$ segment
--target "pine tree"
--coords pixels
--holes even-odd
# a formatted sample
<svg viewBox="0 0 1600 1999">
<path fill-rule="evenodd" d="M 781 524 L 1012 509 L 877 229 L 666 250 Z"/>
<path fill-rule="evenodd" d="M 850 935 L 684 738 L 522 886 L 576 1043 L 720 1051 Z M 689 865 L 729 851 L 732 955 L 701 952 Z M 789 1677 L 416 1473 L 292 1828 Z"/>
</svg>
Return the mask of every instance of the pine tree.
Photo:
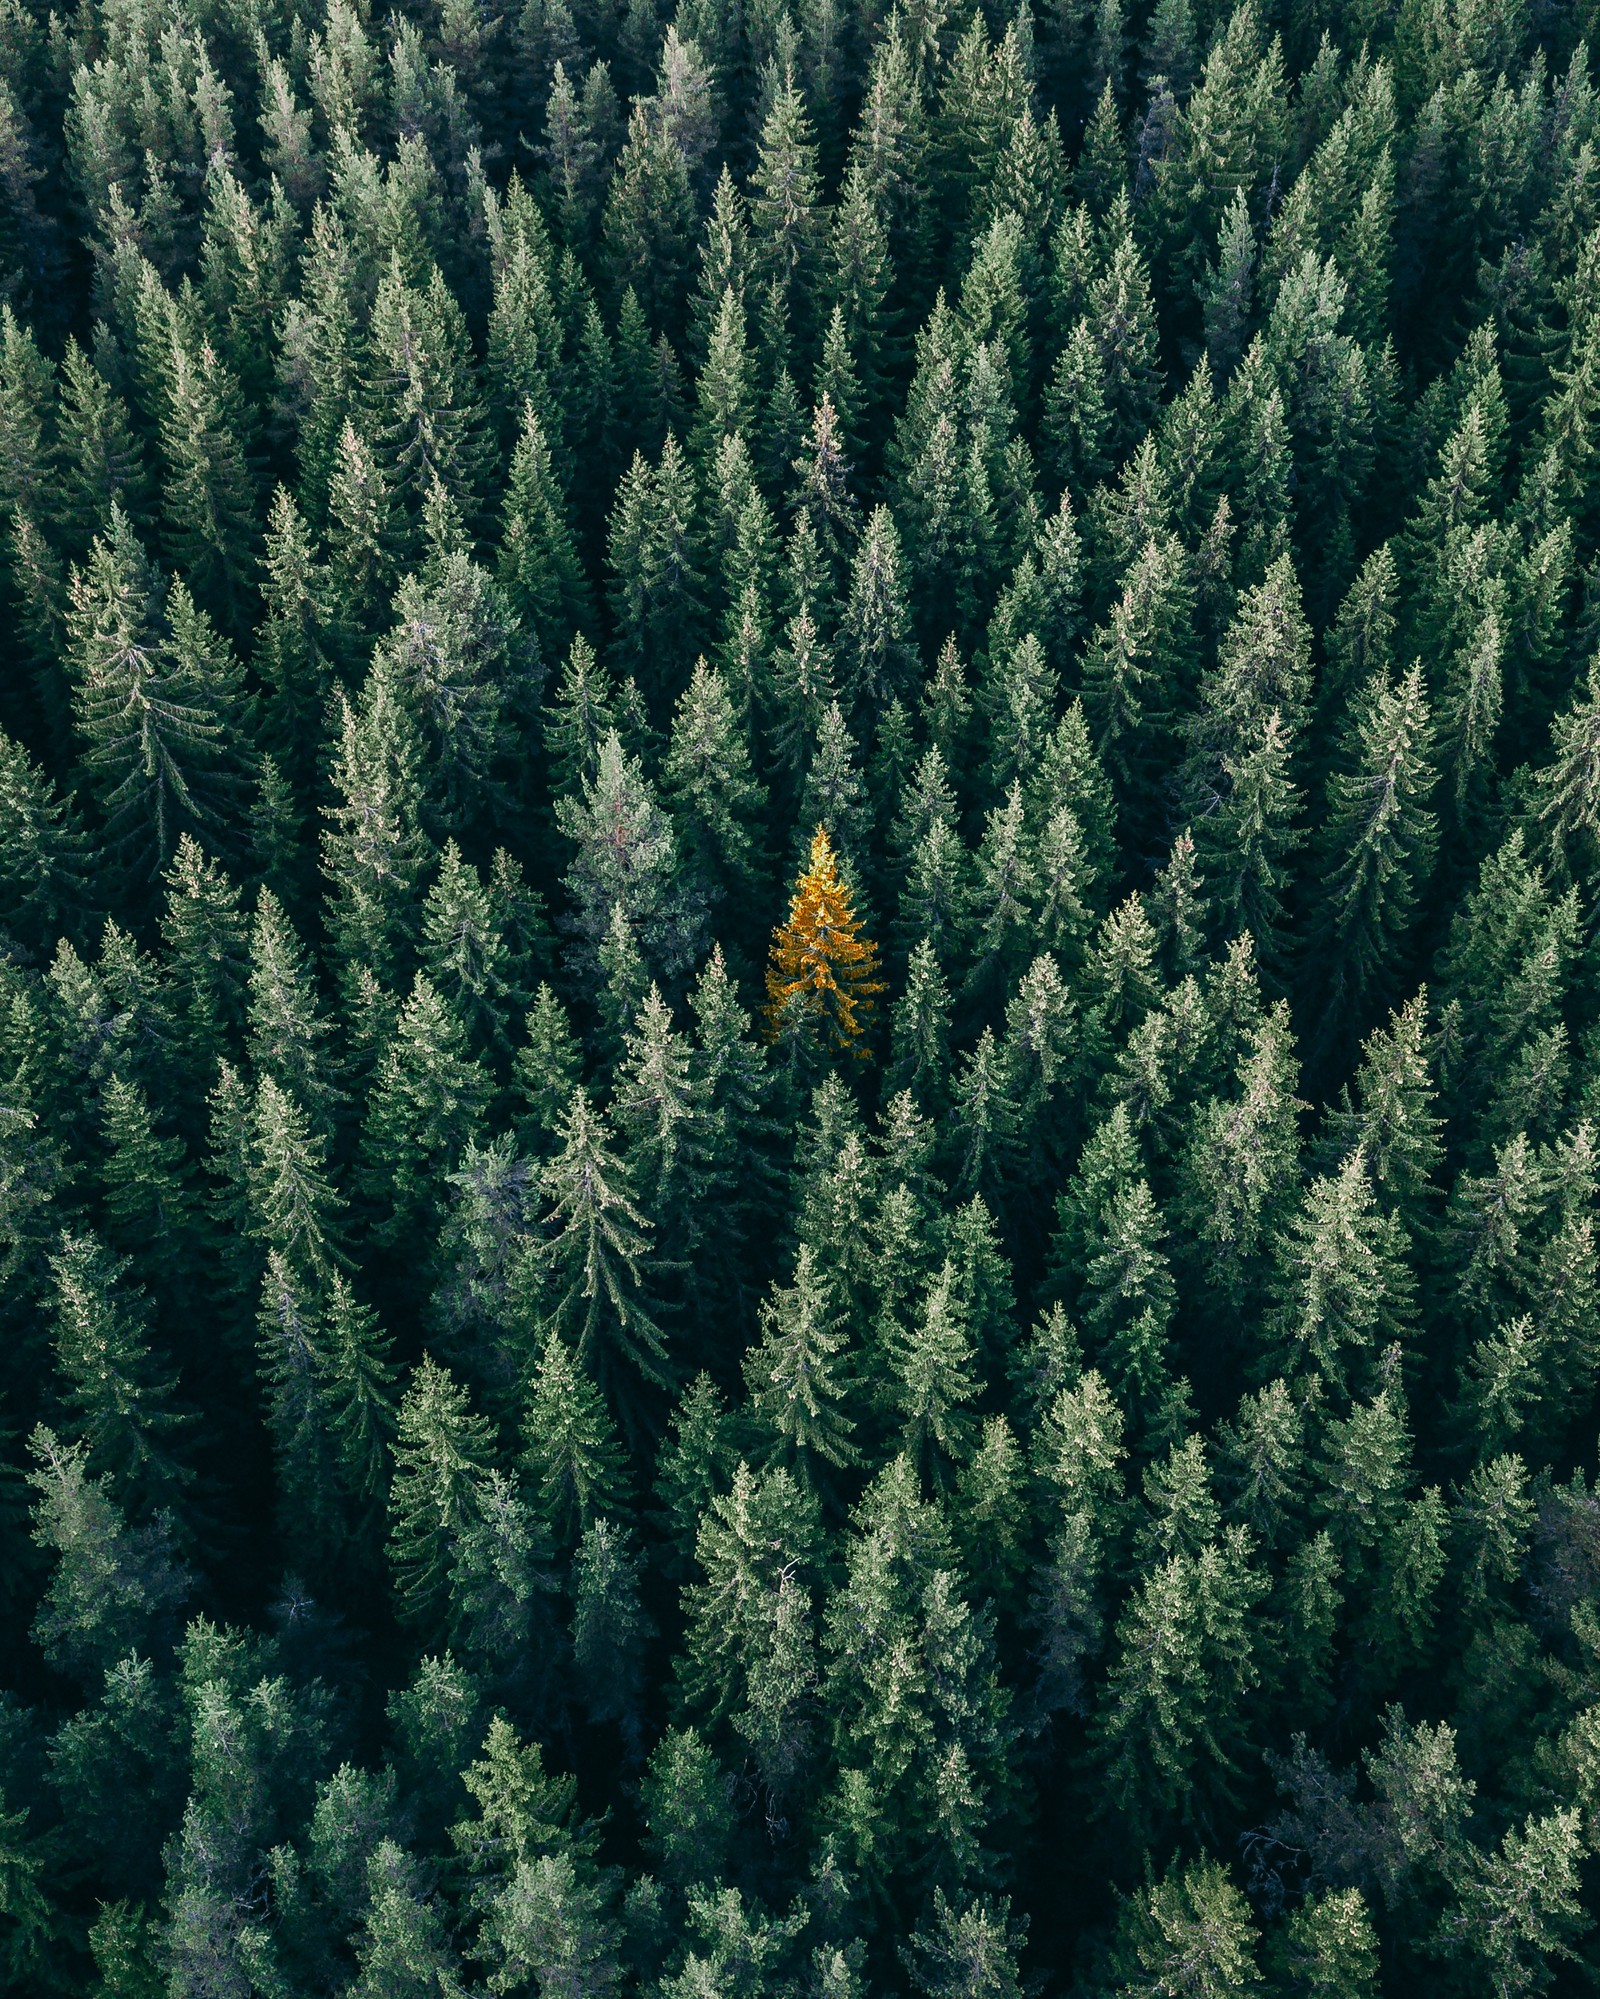
<svg viewBox="0 0 1600 1999">
<path fill-rule="evenodd" d="M 1442 1927 L 1441 1941 L 1451 1957 L 1470 1951 L 1499 1991 L 1535 1991 L 1547 1982 L 1551 1960 L 1573 1959 L 1572 1942 L 1587 1923 L 1579 1892 L 1579 1866 L 1582 1847 L 1577 1813 L 1568 1807 L 1537 1817 L 1529 1815 L 1520 1831 L 1509 1827 L 1494 1854 L 1477 1858 L 1476 1877 L 1465 1882 Z"/>
<path fill-rule="evenodd" d="M 643 1650 L 654 1629 L 639 1600 L 640 1557 L 629 1548 L 627 1537 L 608 1520 L 598 1519 L 585 1531 L 574 1561 L 573 1653 L 584 1705 L 592 1722 L 617 1724 L 633 1758 L 639 1754 L 642 1714 Z"/>
<path fill-rule="evenodd" d="M 249 1123 L 248 1197 L 250 1233 L 280 1255 L 293 1274 L 314 1285 L 327 1281 L 335 1269 L 348 1264 L 339 1217 L 345 1203 L 325 1171 L 326 1140 L 313 1127 L 295 1099 L 267 1075 L 258 1081 Z"/>
<path fill-rule="evenodd" d="M 587 639 L 576 632 L 564 660 L 542 733 L 556 795 L 573 795 L 593 780 L 598 766 L 600 746 L 616 725 L 615 701 L 610 681 Z"/>
<path fill-rule="evenodd" d="M 715 1879 L 722 1871 L 735 1828 L 726 1779 L 709 1749 L 694 1728 L 668 1728 L 652 1753 L 642 1788 L 648 1830 L 647 1848 L 668 1884 L 678 1887 Z"/>
<path fill-rule="evenodd" d="M 531 400 L 523 404 L 520 429 L 512 456 L 506 489 L 496 577 L 510 607 L 524 629 L 533 634 L 545 660 L 561 656 L 589 615 L 589 593 L 545 433 Z"/>
<path fill-rule="evenodd" d="M 134 880 L 147 880 L 170 860 L 185 828 L 218 823 L 238 788 L 247 761 L 241 750 L 243 691 L 236 659 L 178 580 L 170 585 L 161 628 L 156 625 L 155 582 L 125 516 L 114 505 L 108 539 L 96 539 L 86 569 L 73 575 L 69 624 L 75 655 L 75 713 L 90 782 L 107 815 L 108 838 Z"/>
<path fill-rule="evenodd" d="M 173 301 L 147 265 L 139 305 L 141 360 L 152 394 L 168 476 L 162 488 L 169 551 L 176 566 L 193 581 L 203 603 L 227 630 L 239 630 L 250 618 L 256 538 L 254 483 L 243 451 L 250 434 L 238 383 L 203 328 L 191 293 Z"/>
<path fill-rule="evenodd" d="M 1305 837 L 1295 824 L 1302 797 L 1292 778 L 1296 745 L 1280 712 L 1274 710 L 1261 725 L 1259 735 L 1219 757 L 1218 786 L 1209 814 L 1198 819 L 1197 851 L 1225 937 L 1252 936 L 1264 968 L 1274 971 L 1286 952 L 1284 901 L 1290 877 L 1289 861 Z"/>
<path fill-rule="evenodd" d="M 160 1273 L 161 1284 L 181 1283 L 192 1224 L 185 1150 L 181 1139 L 159 1133 L 146 1095 L 139 1085 L 113 1073 L 106 1081 L 101 1104 L 105 1156 L 100 1169 L 107 1227 L 113 1243 L 140 1258 L 141 1268 Z"/>
<path fill-rule="evenodd" d="M 928 1999 L 956 1999 L 957 1994 L 970 1995 L 970 1999 L 1017 1999 L 1022 1989 L 1016 1961 L 1026 1938 L 1026 1919 L 1012 1921 L 1010 1900 L 976 1897 L 964 1906 L 952 1907 L 941 1889 L 935 1889 L 930 1929 L 915 1931 L 903 1953 L 916 1989 Z"/>
<path fill-rule="evenodd" d="M 677 326 L 688 287 L 694 228 L 694 203 L 687 162 L 664 121 L 648 119 L 643 103 L 635 103 L 627 128 L 626 141 L 611 177 L 602 230 L 606 260 L 617 282 L 642 286 L 640 303 L 653 324 Z"/>
<path fill-rule="evenodd" d="M 1422 1232 L 1430 1186 L 1442 1159 L 1441 1120 L 1434 1110 L 1438 1092 L 1432 1074 L 1433 1048 L 1428 1019 L 1428 996 L 1425 989 L 1390 1017 L 1389 1024 L 1368 1037 L 1357 1076 L 1354 1102 L 1347 1092 L 1329 1118 L 1329 1139 L 1348 1153 L 1360 1149 L 1381 1197 L 1415 1237 Z"/>
<path fill-rule="evenodd" d="M 464 315 L 437 267 L 409 276 L 396 251 L 379 277 L 366 339 L 363 397 L 369 416 L 375 459 L 384 485 L 413 540 L 424 498 L 436 480 L 465 523 L 475 523 L 484 495 L 489 453 Z"/>
<path fill-rule="evenodd" d="M 950 1155 L 955 1186 L 963 1194 L 994 1196 L 1012 1176 L 1018 1162 L 1018 1140 L 1022 1114 L 1015 1081 L 993 1031 L 986 1026 L 953 1080 Z"/>
<path fill-rule="evenodd" d="M 1238 1099 L 1215 1098 L 1200 1107 L 1184 1165 L 1181 1202 L 1203 1263 L 1198 1271 L 1204 1290 L 1219 1300 L 1226 1295 L 1233 1314 L 1246 1285 L 1259 1284 L 1264 1275 L 1263 1260 L 1295 1188 L 1299 1153 L 1294 1092 L 1296 1073 L 1286 1013 L 1281 1005 L 1251 1030 L 1237 1070 Z"/>
<path fill-rule="evenodd" d="M 6 836 L 0 854 L 0 918 L 24 943 L 40 947 L 80 923 L 89 899 L 86 844 L 82 827 L 69 801 L 61 797 L 51 779 L 20 744 L 0 732 L 0 824 Z"/>
<path fill-rule="evenodd" d="M 595 1520 L 626 1516 L 627 1469 L 604 1403 L 580 1359 L 567 1347 L 559 1331 L 551 1329 L 528 1388 L 523 1420 L 524 1462 L 536 1483 L 536 1506 L 559 1546 L 570 1547 Z"/>
<path fill-rule="evenodd" d="M 806 105 L 792 70 L 786 70 L 776 88 L 759 138 L 754 194 L 749 205 L 753 263 L 767 296 L 763 308 L 774 328 L 781 328 L 804 349 L 809 349 L 813 330 L 810 320 L 823 217 L 814 138 Z"/>
<path fill-rule="evenodd" d="M 378 1238 L 396 1244 L 427 1225 L 437 1211 L 439 1178 L 457 1162 L 467 1141 L 474 1135 L 490 1094 L 490 1080 L 472 1053 L 461 1019 L 420 971 L 377 1068 L 362 1132 L 362 1184 L 379 1213 Z"/>
<path fill-rule="evenodd" d="M 126 1511 L 143 1520 L 178 1500 L 193 1474 L 174 1450 L 190 1418 L 175 1404 L 175 1383 L 158 1365 L 147 1338 L 148 1307 L 139 1290 L 124 1283 L 131 1261 L 111 1256 L 96 1236 L 64 1233 L 49 1263 L 53 1280 L 56 1362 L 63 1379 L 63 1400 L 89 1476 L 103 1477 Z"/>
<path fill-rule="evenodd" d="M 1427 806 L 1433 784 L 1429 714 L 1419 661 L 1397 688 L 1382 671 L 1358 694 L 1329 788 L 1329 815 L 1321 841 L 1321 876 L 1326 885 L 1318 941 L 1323 947 L 1324 1012 L 1331 1014 L 1360 1007 L 1393 963 L 1397 939 L 1403 936 L 1431 870 L 1436 842 L 1435 821 Z"/>
<path fill-rule="evenodd" d="M 245 985 L 245 929 L 238 890 L 215 860 L 206 855 L 192 835 L 184 834 L 165 876 L 166 896 L 161 928 L 181 1023 L 182 1053 L 193 1075 L 209 1080 L 224 1052 L 230 1048 L 242 1022 Z"/>
<path fill-rule="evenodd" d="M 734 1720 L 751 1710 L 753 1689 L 797 1608 L 809 1624 L 810 1575 L 818 1533 L 815 1498 L 781 1466 L 758 1476 L 740 1462 L 726 1494 L 715 1494 L 701 1517 L 694 1554 L 701 1574 L 684 1592 L 685 1652 L 677 1674 L 687 1700 L 714 1721 Z M 795 1766 L 807 1747 L 803 1735 L 773 1743 L 769 1729 L 769 1751 L 787 1749 Z"/>
<path fill-rule="evenodd" d="M 949 991 L 930 941 L 924 937 L 911 952 L 904 992 L 895 1004 L 892 1017 L 890 1062 L 886 1075 L 886 1087 L 909 1089 L 919 1101 L 936 1108 L 945 1090 L 949 1064 L 948 1044 L 950 1003 Z"/>
<path fill-rule="evenodd" d="M 1303 1368 L 1312 1368 L 1333 1388 L 1346 1382 L 1345 1348 L 1354 1356 L 1370 1355 L 1404 1332 L 1411 1316 L 1413 1286 L 1404 1255 L 1404 1238 L 1397 1224 L 1379 1208 L 1363 1154 L 1351 1153 L 1336 1175 L 1316 1180 L 1307 1188 L 1301 1214 L 1291 1219 L 1279 1242 L 1275 1306 L 1265 1329 L 1271 1343 L 1260 1359 L 1260 1372 L 1292 1376 Z"/>
<path fill-rule="evenodd" d="M 518 1125 L 518 1140 L 523 1149 L 537 1155 L 549 1150 L 582 1072 L 581 1051 L 564 1009 L 549 985 L 541 983 L 526 1020 L 526 1038 L 514 1055 L 514 1084 L 524 1113 Z"/>
<path fill-rule="evenodd" d="M 1257 247 L 1244 190 L 1236 189 L 1221 222 L 1214 265 L 1206 283 L 1203 303 L 1207 351 L 1212 368 L 1223 381 L 1244 352 L 1252 307 Z"/>
<path fill-rule="evenodd" d="M 520 711 L 531 705 L 523 642 L 497 585 L 460 547 L 452 547 L 401 584 L 394 606 L 394 624 L 376 648 L 367 684 L 372 700 L 390 703 L 405 716 L 422 757 L 417 767 L 424 812 L 432 830 L 459 830 L 482 811 L 490 788 L 493 766 Z"/>
<path fill-rule="evenodd" d="M 669 1420 L 668 1434 L 659 1453 L 655 1489 L 669 1545 L 666 1559 L 673 1574 L 687 1575 L 701 1518 L 714 1496 L 730 1485 L 734 1462 L 728 1413 L 716 1385 L 704 1371 L 684 1391 Z"/>
<path fill-rule="evenodd" d="M 331 638 L 327 576 L 308 526 L 287 489 L 279 486 L 270 504 L 263 562 L 265 620 L 259 628 L 253 655 L 256 672 L 271 690 L 267 731 L 271 741 L 302 782 L 309 773 L 307 752 L 321 726 L 335 673 L 328 649 Z"/>
<path fill-rule="evenodd" d="M 915 657 L 909 642 L 910 618 L 901 576 L 902 554 L 892 515 L 886 507 L 879 507 L 871 514 L 853 560 L 849 594 L 840 630 L 841 693 L 848 707 L 859 713 L 864 704 L 876 712 L 892 693 L 905 691 Z"/>
<path fill-rule="evenodd" d="M 365 660 L 395 580 L 400 535 L 389 477 L 368 439 L 347 415 L 343 418 L 328 479 L 326 505 L 328 520 L 328 592 L 337 647 L 347 667 Z"/>
<path fill-rule="evenodd" d="M 1204 1999 L 1257 1992 L 1263 1989 L 1257 1962 L 1258 1935 L 1249 1906 L 1224 1867 L 1212 1860 L 1201 1860 L 1174 1869 L 1125 1905 L 1115 1953 L 1123 1992 L 1165 1989 Z"/>
<path fill-rule="evenodd" d="M 697 651 L 701 595 L 696 498 L 690 467 L 674 436 L 669 435 L 654 468 L 638 453 L 620 486 L 609 525 L 607 555 L 613 580 L 610 595 L 617 633 L 618 667 L 636 675 L 659 717 L 679 690 Z"/>
<path fill-rule="evenodd" d="M 882 983 L 876 978 L 877 952 L 854 911 L 853 899 L 840 877 L 833 847 L 820 825 L 812 839 L 808 865 L 799 876 L 788 919 L 775 931 L 767 980 L 769 1038 L 796 1032 L 821 1039 L 842 1052 L 868 1053 L 861 1045 Z"/>
<path fill-rule="evenodd" d="M 1038 883 L 1027 825 L 1021 782 L 1013 781 L 1004 802 L 989 813 L 977 854 L 971 906 L 973 963 L 968 979 L 968 989 L 985 993 L 1008 989 L 1032 943 Z"/>
<path fill-rule="evenodd" d="M 582 963 L 598 968 L 600 947 L 612 924 L 612 911 L 619 909 L 651 973 L 670 979 L 691 961 L 700 938 L 700 908 L 679 880 L 675 832 L 637 758 L 627 753 L 615 728 L 602 739 L 593 777 L 585 781 L 581 797 L 557 799 L 557 824 L 578 849 L 565 876 Z"/>
<path fill-rule="evenodd" d="M 966 1306 L 960 1294 L 954 1266 L 948 1258 L 930 1286 L 909 1325 L 891 1327 L 884 1346 L 891 1377 L 884 1390 L 901 1422 L 901 1444 L 915 1463 L 936 1465 L 935 1448 L 952 1462 L 965 1458 L 972 1417 L 966 1405 L 974 1399 L 977 1387 L 972 1371 L 973 1350 Z"/>
<path fill-rule="evenodd" d="M 337 1483 L 320 1390 L 315 1300 L 284 1257 L 273 1249 L 268 1255 L 258 1316 L 258 1371 L 265 1393 L 267 1423 L 275 1448 L 278 1515 L 285 1536 L 295 1539 L 311 1558 L 307 1566 L 325 1571 L 339 1532 Z"/>
<path fill-rule="evenodd" d="M 1569 874 L 1575 877 L 1591 862 L 1600 808 L 1600 770 L 1596 767 L 1597 719 L 1600 715 L 1600 658 L 1589 664 L 1586 684 L 1571 708 L 1552 721 L 1552 761 L 1538 772 L 1537 832 Z"/>
<path fill-rule="evenodd" d="M 358 707 L 341 694 L 337 705 L 331 775 L 337 803 L 322 808 L 327 824 L 322 841 L 322 865 L 329 887 L 327 923 L 347 1004 L 354 1000 L 364 973 L 382 986 L 395 981 L 411 918 L 409 904 L 429 851 L 421 820 L 420 748 L 413 724 L 385 675 L 370 675 Z"/>
<path fill-rule="evenodd" d="M 343 1272 L 335 1268 L 330 1275 L 318 1341 L 324 1403 L 339 1462 L 344 1490 L 355 1515 L 364 1553 L 376 1552 L 375 1528 L 388 1490 L 390 1450 L 395 1428 L 394 1371 L 389 1357 L 391 1343 L 370 1307 L 359 1302 Z"/>
<path fill-rule="evenodd" d="M 1111 777 L 1120 781 L 1123 800 L 1133 801 L 1168 753 L 1172 720 L 1189 673 L 1185 632 L 1190 612 L 1190 592 L 1181 548 L 1171 536 L 1150 539 L 1131 561 L 1107 618 L 1092 635 L 1083 668 L 1083 700 L 1095 751 Z"/>
<path fill-rule="evenodd" d="M 143 1648 L 145 1657 L 170 1645 L 176 1615 L 190 1594 L 193 1577 L 175 1557 L 172 1517 L 162 1514 L 143 1526 L 131 1527 L 110 1491 L 108 1478 L 89 1473 L 86 1445 L 68 1443 L 40 1424 L 29 1437 L 29 1450 L 36 1464 L 27 1479 L 38 1496 L 33 1507 L 33 1539 L 56 1556 L 55 1568 L 35 1616 L 32 1633 L 48 1661 L 92 1687 L 102 1681 L 104 1672 L 132 1649 Z"/>
<path fill-rule="evenodd" d="M 757 853 L 754 829 L 766 801 L 765 789 L 753 778 L 749 749 L 724 677 L 701 658 L 677 704 L 669 747 L 662 771 L 665 794 L 683 832 L 686 861 L 698 871 L 706 892 L 748 886 L 756 867 Z"/>
<path fill-rule="evenodd" d="M 435 1615 L 447 1596 L 465 1539 L 476 1521 L 493 1461 L 491 1432 L 485 1419 L 471 1411 L 466 1392 L 446 1370 L 425 1355 L 414 1371 L 400 1403 L 394 1450 L 394 1472 L 389 1501 L 389 1552 L 400 1613 L 409 1620 L 421 1621 Z"/>
<path fill-rule="evenodd" d="M 697 380 L 698 415 L 690 440 L 703 459 L 714 457 L 725 438 L 750 436 L 755 415 L 752 391 L 751 362 L 746 334 L 746 316 L 741 298 L 731 284 L 726 286 L 708 329 L 705 361 Z"/>
<path fill-rule="evenodd" d="M 1239 1732 L 1241 1703 L 1259 1676 L 1250 1633 L 1250 1611 L 1263 1592 L 1263 1579 L 1250 1563 L 1250 1542 L 1243 1528 L 1232 1527 L 1193 1557 L 1177 1551 L 1146 1571 L 1117 1626 L 1117 1652 L 1096 1717 L 1095 1734 L 1110 1796 L 1139 1828 L 1154 1827 L 1217 1784 L 1226 1785 Z"/>
<path fill-rule="evenodd" d="M 798 824 L 819 826 L 842 855 L 848 876 L 853 864 L 851 829 L 868 823 L 866 788 L 859 771 L 857 745 L 838 702 L 833 700 L 821 716 L 799 799 Z"/>
<path fill-rule="evenodd" d="M 998 1684 L 986 1622 L 967 1605 L 939 1511 L 920 1496 L 913 1466 L 902 1456 L 884 1469 L 857 1507 L 844 1581 L 832 1595 L 825 1614 L 826 1686 L 841 1774 L 826 1806 L 849 1855 L 870 1839 L 874 1852 L 925 1880 L 960 1879 L 976 1862 L 982 1831 L 1004 1800 L 1009 1729 L 1005 1695 Z"/>
<path fill-rule="evenodd" d="M 651 986 L 625 1035 L 622 1059 L 616 1068 L 611 1116 L 626 1142 L 630 1175 L 655 1243 L 658 1268 L 689 1266 L 698 1247 L 700 1213 L 705 1191 L 700 1173 L 703 1124 L 694 1084 L 689 1038 L 675 1029 L 657 986 Z"/>
<path fill-rule="evenodd" d="M 59 504 L 63 525 L 73 552 L 86 552 L 95 537 L 108 531 L 112 502 L 119 503 L 130 520 L 142 526 L 148 522 L 149 479 L 141 443 L 131 424 L 127 403 L 70 335 L 61 365 L 61 395 L 58 420 L 62 491 Z"/>
<path fill-rule="evenodd" d="M 484 1051 L 504 1047 L 510 1012 L 527 997 L 516 991 L 508 976 L 513 970 L 489 895 L 475 869 L 465 862 L 454 840 L 448 840 L 441 854 L 439 871 L 424 903 L 421 930 L 423 971 L 440 997 L 466 1029 L 475 1050 Z"/>
<path fill-rule="evenodd" d="M 529 1276 L 546 1321 L 570 1338 L 581 1360 L 596 1367 L 609 1386 L 616 1360 L 623 1360 L 653 1383 L 663 1381 L 667 1349 L 647 1304 L 643 1270 L 650 1238 L 625 1165 L 611 1150 L 607 1128 L 581 1085 L 575 1089 L 559 1130 L 560 1148 L 541 1169 L 541 1188 L 547 1207 L 543 1233 Z"/>
<path fill-rule="evenodd" d="M 270 1076 L 326 1129 L 345 1097 L 339 1085 L 337 1058 L 327 1044 L 334 1027 L 325 1016 L 302 945 L 289 917 L 270 887 L 261 888 L 251 932 L 246 1031 L 247 1049 L 256 1072 Z"/>
<path fill-rule="evenodd" d="M 816 1459 L 838 1467 L 855 1462 L 858 1452 L 848 1439 L 856 1424 L 846 1412 L 851 1382 L 848 1368 L 838 1359 L 847 1342 L 833 1288 L 816 1264 L 811 1247 L 803 1242 L 798 1250 L 793 1287 L 776 1287 L 761 1311 L 762 1340 L 745 1356 L 744 1371 L 753 1413 L 772 1435 L 774 1454 L 795 1458 L 803 1475 L 812 1472 Z"/>
</svg>

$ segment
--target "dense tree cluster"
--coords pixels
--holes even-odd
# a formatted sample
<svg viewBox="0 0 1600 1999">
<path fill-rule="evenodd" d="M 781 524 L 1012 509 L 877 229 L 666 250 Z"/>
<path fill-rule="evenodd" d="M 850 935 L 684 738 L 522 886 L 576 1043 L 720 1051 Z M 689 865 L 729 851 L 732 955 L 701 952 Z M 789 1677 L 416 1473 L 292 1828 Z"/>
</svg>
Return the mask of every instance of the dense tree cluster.
<svg viewBox="0 0 1600 1999">
<path fill-rule="evenodd" d="M 1600 114 L 1586 0 L 400 0 L 0 0 L 0 1987 L 94 1999 L 1096 1999 L 1577 1993 L 1600 1975 Z"/>
</svg>

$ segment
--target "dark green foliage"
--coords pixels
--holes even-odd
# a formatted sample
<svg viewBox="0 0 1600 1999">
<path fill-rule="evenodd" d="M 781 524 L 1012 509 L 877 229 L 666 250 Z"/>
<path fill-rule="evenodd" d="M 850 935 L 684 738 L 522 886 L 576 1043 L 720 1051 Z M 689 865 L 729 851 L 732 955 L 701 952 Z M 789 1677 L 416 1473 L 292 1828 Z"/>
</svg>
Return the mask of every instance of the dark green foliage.
<svg viewBox="0 0 1600 1999">
<path fill-rule="evenodd" d="M 1600 1005 L 1600 123 L 1592 9 L 1355 0 L 883 8 L 860 1 L 213 6 L 0 10 L 0 1013 L 0 1985 L 26 1999 L 789 1999 L 1566 1994 L 1594 1984 L 1600 1814 Z M 862 1033 L 831 1057 L 764 986 L 771 942 L 820 831 L 877 968 Z"/>
</svg>

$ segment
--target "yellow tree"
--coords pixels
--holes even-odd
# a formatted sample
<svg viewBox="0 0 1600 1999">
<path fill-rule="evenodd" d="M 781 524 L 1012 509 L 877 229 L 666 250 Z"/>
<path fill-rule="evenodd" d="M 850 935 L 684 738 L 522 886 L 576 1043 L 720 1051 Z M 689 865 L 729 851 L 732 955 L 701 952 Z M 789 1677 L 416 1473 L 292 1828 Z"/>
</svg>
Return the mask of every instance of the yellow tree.
<svg viewBox="0 0 1600 1999">
<path fill-rule="evenodd" d="M 819 825 L 813 837 L 808 864 L 800 875 L 787 920 L 774 933 L 767 976 L 767 1017 L 772 1040 L 794 1024 L 830 1036 L 834 1046 L 865 1058 L 869 1052 L 862 1043 L 877 994 L 885 989 L 878 977 L 877 947 L 863 932 L 826 831 Z"/>
</svg>

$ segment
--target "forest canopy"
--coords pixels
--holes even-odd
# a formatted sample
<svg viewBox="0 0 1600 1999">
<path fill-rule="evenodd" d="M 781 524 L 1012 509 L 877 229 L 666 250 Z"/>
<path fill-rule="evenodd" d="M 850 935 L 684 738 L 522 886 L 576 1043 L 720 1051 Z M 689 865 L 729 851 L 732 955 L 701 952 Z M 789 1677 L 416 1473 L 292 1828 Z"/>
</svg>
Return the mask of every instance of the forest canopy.
<svg viewBox="0 0 1600 1999">
<path fill-rule="evenodd" d="M 1600 124 L 1595 0 L 523 0 L 0 0 L 0 1988 L 28 1999 L 1380 1999 L 1589 1992 L 1600 1975 Z"/>
</svg>

